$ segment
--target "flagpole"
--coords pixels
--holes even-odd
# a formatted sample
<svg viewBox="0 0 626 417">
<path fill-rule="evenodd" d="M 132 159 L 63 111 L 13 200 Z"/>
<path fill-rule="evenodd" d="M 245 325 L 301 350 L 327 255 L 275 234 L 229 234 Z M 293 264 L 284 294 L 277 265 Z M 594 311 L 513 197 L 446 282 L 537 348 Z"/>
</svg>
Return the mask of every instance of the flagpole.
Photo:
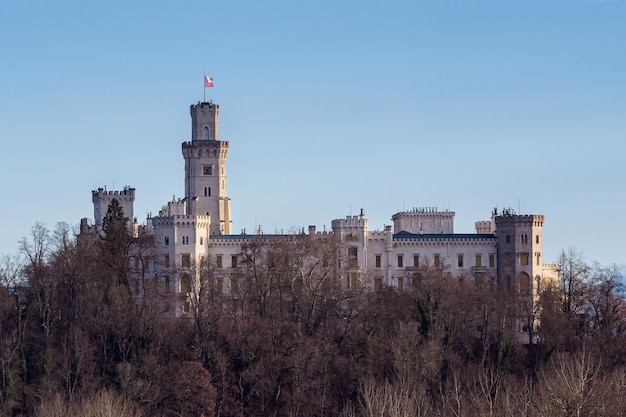
<svg viewBox="0 0 626 417">
<path fill-rule="evenodd" d="M 204 91 L 203 102 L 206 102 L 206 73 L 204 73 L 203 82 L 204 87 Z"/>
</svg>

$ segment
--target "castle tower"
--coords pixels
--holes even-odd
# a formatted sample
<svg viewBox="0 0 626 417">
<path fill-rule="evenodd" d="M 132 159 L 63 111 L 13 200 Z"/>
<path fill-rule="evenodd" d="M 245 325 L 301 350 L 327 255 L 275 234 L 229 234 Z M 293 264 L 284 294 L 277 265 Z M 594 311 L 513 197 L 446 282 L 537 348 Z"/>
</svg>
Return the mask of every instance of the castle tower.
<svg viewBox="0 0 626 417">
<path fill-rule="evenodd" d="M 135 188 L 127 186 L 121 191 L 107 191 L 101 188 L 92 191 L 92 201 L 94 205 L 94 215 L 95 225 L 98 232 L 102 231 L 103 220 L 113 199 L 117 199 L 121 206 L 125 215 L 128 219 L 128 225 L 129 232 L 132 232 L 133 218 L 133 206 L 135 198 Z"/>
<path fill-rule="evenodd" d="M 189 108 L 192 121 L 192 134 L 191 141 L 182 143 L 182 151 L 185 161 L 185 197 L 188 202 L 194 201 L 195 204 L 187 204 L 189 215 L 211 215 L 210 234 L 232 234 L 232 226 L 230 200 L 227 196 L 226 162 L 229 145 L 228 141 L 220 141 L 218 128 L 219 110 L 219 105 L 209 102 L 199 102 Z"/>
<path fill-rule="evenodd" d="M 537 297 L 538 285 L 542 277 L 542 231 L 544 216 L 540 215 L 517 215 L 506 209 L 502 214 L 495 217 L 495 223 L 498 242 L 498 275 L 501 285 L 506 285 L 509 290 L 517 290 L 518 294 Z"/>
</svg>

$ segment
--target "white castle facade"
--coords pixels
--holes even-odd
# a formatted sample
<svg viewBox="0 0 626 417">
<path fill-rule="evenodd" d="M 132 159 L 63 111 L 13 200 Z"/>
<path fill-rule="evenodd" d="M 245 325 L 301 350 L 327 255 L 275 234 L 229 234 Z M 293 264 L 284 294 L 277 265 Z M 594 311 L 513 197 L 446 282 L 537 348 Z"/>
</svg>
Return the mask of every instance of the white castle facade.
<svg viewBox="0 0 626 417">
<path fill-rule="evenodd" d="M 346 290 L 362 289 L 368 291 L 379 291 L 385 286 L 403 290 L 408 287 L 419 268 L 436 267 L 462 280 L 480 276 L 491 277 L 497 284 L 514 289 L 534 300 L 542 286 L 559 278 L 557 265 L 543 265 L 542 232 L 544 219 L 543 215 L 518 215 L 509 210 L 493 211 L 489 220 L 476 222 L 476 234 L 454 234 L 454 212 L 425 207 L 397 213 L 392 216 L 393 226 L 385 226 L 383 231 L 371 231 L 364 213 L 332 221 L 332 231 L 318 232 L 315 226 L 309 226 L 308 235 L 312 238 L 333 237 L 339 241 L 344 255 L 350 261 L 339 266 L 339 273 Z M 190 107 L 192 125 L 191 140 L 182 144 L 182 153 L 185 160 L 185 195 L 183 199 L 168 202 L 156 216 L 147 219 L 143 232 L 153 237 L 154 255 L 152 265 L 145 266 L 161 283 L 166 292 L 173 294 L 172 315 L 183 316 L 191 313 L 190 297 L 197 287 L 197 273 L 194 267 L 209 258 L 224 277 L 219 289 L 226 292 L 230 289 L 229 275 L 241 266 L 243 244 L 255 239 L 276 239 L 279 235 L 232 235 L 231 201 L 227 195 L 227 160 L 229 143 L 219 139 L 219 105 L 209 102 L 199 102 Z M 111 201 L 118 198 L 127 217 L 132 219 L 135 188 L 126 187 L 121 191 L 106 191 L 101 188 L 92 192 L 95 222 L 90 226 L 85 218 L 81 222 L 81 234 L 102 233 L 102 222 Z"/>
</svg>

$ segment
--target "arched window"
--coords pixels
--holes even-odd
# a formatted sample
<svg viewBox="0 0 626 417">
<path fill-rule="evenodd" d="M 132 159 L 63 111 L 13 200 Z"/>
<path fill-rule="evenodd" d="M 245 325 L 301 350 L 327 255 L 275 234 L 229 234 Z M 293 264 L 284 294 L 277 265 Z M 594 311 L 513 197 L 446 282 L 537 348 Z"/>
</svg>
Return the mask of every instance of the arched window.
<svg viewBox="0 0 626 417">
<path fill-rule="evenodd" d="M 183 274 L 180 280 L 180 292 L 183 293 L 190 293 L 191 291 L 191 277 L 187 274 Z"/>
<path fill-rule="evenodd" d="M 209 129 L 206 125 L 203 130 L 203 138 L 204 140 L 208 140 L 209 138 Z"/>
<path fill-rule="evenodd" d="M 166 294 L 169 294 L 171 291 L 171 282 L 169 277 L 165 277 L 164 289 Z"/>
<path fill-rule="evenodd" d="M 530 292 L 531 288 L 531 281 L 530 277 L 527 273 L 523 272 L 519 275 L 518 279 L 519 283 L 519 289 L 520 293 L 524 294 L 528 294 Z"/>
<path fill-rule="evenodd" d="M 167 236 L 165 236 L 164 241 L 165 245 L 169 245 L 169 237 Z"/>
</svg>

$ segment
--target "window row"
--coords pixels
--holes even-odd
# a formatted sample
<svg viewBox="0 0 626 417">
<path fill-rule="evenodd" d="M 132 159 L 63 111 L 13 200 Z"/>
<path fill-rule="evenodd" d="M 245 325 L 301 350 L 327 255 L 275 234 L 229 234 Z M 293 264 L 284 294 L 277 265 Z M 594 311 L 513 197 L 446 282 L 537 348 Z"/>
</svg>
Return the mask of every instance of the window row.
<svg viewBox="0 0 626 417">
<path fill-rule="evenodd" d="M 190 244 L 190 240 L 188 235 L 184 235 L 186 236 L 181 236 L 181 245 L 188 245 Z M 164 244 L 165 246 L 169 246 L 170 240 L 169 236 L 165 236 L 164 239 Z M 203 236 L 199 236 L 199 244 L 202 245 L 204 244 L 204 240 Z"/>
<path fill-rule="evenodd" d="M 411 257 L 412 264 L 406 266 L 419 267 L 428 265 L 427 261 L 420 262 L 420 254 L 413 254 Z M 440 254 L 434 254 L 432 257 L 432 266 L 437 268 L 441 267 L 443 258 Z M 396 257 L 396 263 L 397 268 L 405 268 L 405 254 L 398 254 Z M 458 254 L 456 258 L 456 266 L 459 268 L 465 268 L 465 254 Z M 485 267 L 487 265 L 483 265 L 483 259 L 482 254 L 476 254 L 474 260 L 474 267 Z M 383 254 L 377 254 L 374 258 L 374 262 L 375 268 L 382 268 L 382 262 Z M 496 254 L 489 254 L 488 257 L 488 267 L 495 268 L 496 260 Z"/>
<path fill-rule="evenodd" d="M 528 235 L 526 234 L 521 234 L 520 237 L 520 243 L 523 244 L 527 244 L 528 242 Z M 507 243 L 511 243 L 511 236 L 512 235 L 508 234 L 506 235 L 505 236 L 505 242 Z M 540 243 L 540 239 L 539 235 L 535 235 L 535 243 L 538 244 Z"/>
<path fill-rule="evenodd" d="M 216 268 L 220 269 L 224 268 L 223 255 L 219 254 L 217 255 L 216 256 Z M 231 255 L 230 260 L 231 260 L 230 265 L 231 268 L 237 268 L 239 262 L 238 261 L 238 255 Z"/>
<path fill-rule="evenodd" d="M 526 252 L 518 253 L 518 259 L 519 265 L 530 265 L 530 254 Z M 513 255 L 510 253 L 504 253 L 504 261 L 507 266 L 513 265 Z M 540 267 L 541 263 L 541 253 L 537 251 L 534 255 L 535 259 L 535 265 Z"/>
</svg>

